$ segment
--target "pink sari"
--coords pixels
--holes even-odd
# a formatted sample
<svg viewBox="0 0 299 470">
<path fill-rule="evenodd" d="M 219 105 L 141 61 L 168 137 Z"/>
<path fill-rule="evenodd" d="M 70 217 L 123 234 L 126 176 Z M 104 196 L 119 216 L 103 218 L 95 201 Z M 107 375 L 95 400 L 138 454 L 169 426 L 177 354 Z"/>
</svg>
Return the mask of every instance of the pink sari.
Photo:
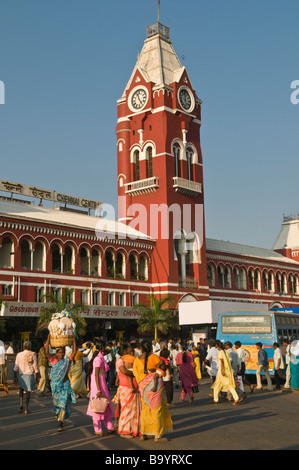
<svg viewBox="0 0 299 470">
<path fill-rule="evenodd" d="M 141 435 L 141 407 L 140 394 L 137 388 L 137 383 L 136 386 L 136 392 L 132 392 L 132 391 L 127 378 L 119 369 L 120 366 L 124 365 L 124 362 L 121 358 L 116 361 L 116 370 L 118 374 L 119 378 L 118 396 L 120 403 L 120 415 L 118 425 L 118 434 L 127 435 L 132 435 L 135 437 Z"/>
<path fill-rule="evenodd" d="M 199 382 L 198 383 L 198 378 L 195 371 L 194 365 L 193 358 L 192 354 L 188 351 L 186 352 L 187 358 L 187 362 L 183 362 L 183 353 L 178 353 L 176 357 L 176 364 L 178 365 L 180 374 L 181 386 L 182 388 L 181 399 L 184 400 L 186 394 L 188 394 L 190 398 L 193 396 L 192 386 L 198 386 Z"/>
</svg>

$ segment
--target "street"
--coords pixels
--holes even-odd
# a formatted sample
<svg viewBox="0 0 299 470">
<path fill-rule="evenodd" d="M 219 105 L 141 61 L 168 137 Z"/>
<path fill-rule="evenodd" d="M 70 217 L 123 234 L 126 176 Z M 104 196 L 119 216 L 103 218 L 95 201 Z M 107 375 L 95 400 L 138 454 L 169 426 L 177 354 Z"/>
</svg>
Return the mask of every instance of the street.
<svg viewBox="0 0 299 470">
<path fill-rule="evenodd" d="M 208 450 L 299 450 L 299 423 L 298 414 L 299 392 L 283 391 L 256 391 L 252 394 L 248 394 L 246 400 L 236 407 L 224 399 L 217 404 L 210 404 L 211 398 L 210 379 L 202 379 L 199 393 L 195 395 L 194 403 L 190 405 L 187 400 L 183 404 L 179 399 L 180 391 L 174 390 L 174 406 L 170 408 L 173 424 L 173 431 L 169 436 L 169 442 L 155 443 L 152 438 L 142 442 L 139 438 L 125 439 L 115 435 L 100 437 L 94 435 L 91 418 L 85 415 L 88 401 L 85 397 L 78 399 L 76 404 L 72 406 L 72 416 L 66 421 L 64 432 L 57 433 L 57 422 L 53 415 L 51 394 L 42 397 L 32 394 L 30 405 L 30 415 L 18 414 L 18 397 L 16 389 L 11 390 L 7 397 L 0 391 L 0 425 L 1 433 L 0 450 L 94 450 L 111 451 L 118 451 L 146 450 L 153 454 L 163 451 L 178 452 L 183 456 L 185 451 Z M 120 458 L 121 453 L 112 454 Z M 105 451 L 101 456 L 105 456 Z"/>
</svg>

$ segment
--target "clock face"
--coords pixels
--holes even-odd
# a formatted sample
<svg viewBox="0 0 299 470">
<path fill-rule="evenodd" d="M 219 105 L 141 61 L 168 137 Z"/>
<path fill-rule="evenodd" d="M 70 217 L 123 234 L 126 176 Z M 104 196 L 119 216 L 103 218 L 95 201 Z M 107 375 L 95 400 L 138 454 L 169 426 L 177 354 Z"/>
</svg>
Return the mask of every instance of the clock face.
<svg viewBox="0 0 299 470">
<path fill-rule="evenodd" d="M 140 88 L 141 89 L 137 89 L 133 94 L 131 99 L 131 103 L 132 107 L 136 110 L 138 110 L 142 109 L 145 105 L 147 101 L 147 93 L 144 89 Z"/>
<path fill-rule="evenodd" d="M 192 105 L 192 101 L 191 96 L 189 92 L 186 88 L 182 88 L 179 92 L 179 98 L 180 104 L 184 110 L 189 111 Z"/>
</svg>

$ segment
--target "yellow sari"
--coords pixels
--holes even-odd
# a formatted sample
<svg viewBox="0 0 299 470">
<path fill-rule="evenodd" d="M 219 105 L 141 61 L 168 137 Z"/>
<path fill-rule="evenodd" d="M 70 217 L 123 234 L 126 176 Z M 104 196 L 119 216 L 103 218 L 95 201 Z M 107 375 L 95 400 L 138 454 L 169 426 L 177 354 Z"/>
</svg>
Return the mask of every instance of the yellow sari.
<svg viewBox="0 0 299 470">
<path fill-rule="evenodd" d="M 193 359 L 194 361 L 195 367 L 195 371 L 198 378 L 199 379 L 203 378 L 202 377 L 201 372 L 200 359 L 199 352 L 195 350 L 196 351 L 192 350 L 191 352 L 194 357 Z"/>
<path fill-rule="evenodd" d="M 238 401 L 239 397 L 235 389 L 236 387 L 233 372 L 228 354 L 223 350 L 219 350 L 217 358 L 219 366 L 215 382 L 212 386 L 214 390 L 214 401 L 218 402 L 218 396 L 221 391 L 226 392 L 231 392 L 235 401 Z M 223 369 L 224 375 L 222 374 L 221 367 L 221 361 L 223 361 Z"/>
<path fill-rule="evenodd" d="M 77 351 L 77 353 L 72 363 L 68 374 L 73 391 L 78 395 L 87 395 L 88 393 L 83 373 L 83 359 L 85 356 L 81 351 Z"/>
<path fill-rule="evenodd" d="M 138 384 L 141 398 L 141 404 L 142 408 L 141 413 L 141 434 L 153 436 L 157 439 L 161 437 L 166 432 L 172 431 L 173 425 L 164 396 L 163 379 L 159 378 L 156 392 L 151 391 L 154 384 L 153 378 L 155 373 L 150 373 L 146 374 L 144 370 L 144 359 L 140 359 L 137 357 L 134 362 L 133 367 L 133 372 Z M 147 369 L 156 369 L 158 364 L 160 361 L 159 357 L 152 353 L 148 358 Z"/>
</svg>

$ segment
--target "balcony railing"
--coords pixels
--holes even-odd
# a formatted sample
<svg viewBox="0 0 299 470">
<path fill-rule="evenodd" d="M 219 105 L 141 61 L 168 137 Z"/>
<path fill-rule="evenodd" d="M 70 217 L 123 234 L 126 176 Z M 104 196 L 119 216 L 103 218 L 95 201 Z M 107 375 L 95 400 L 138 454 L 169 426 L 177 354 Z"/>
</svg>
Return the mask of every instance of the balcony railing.
<svg viewBox="0 0 299 470">
<path fill-rule="evenodd" d="M 125 193 L 130 194 L 134 195 L 133 196 L 142 194 L 155 191 L 159 186 L 159 181 L 158 177 L 150 177 L 152 178 L 148 178 L 128 183 L 125 184 Z"/>
<path fill-rule="evenodd" d="M 169 28 L 163 25 L 159 22 L 156 23 L 148 27 L 147 28 L 147 38 L 149 38 L 153 36 L 158 34 L 166 38 L 167 39 L 169 39 L 170 35 L 169 34 Z"/>
<path fill-rule="evenodd" d="M 173 186 L 177 192 L 179 192 L 187 195 L 196 196 L 202 193 L 202 184 L 189 180 L 179 177 L 174 177 L 173 180 Z"/>
</svg>

